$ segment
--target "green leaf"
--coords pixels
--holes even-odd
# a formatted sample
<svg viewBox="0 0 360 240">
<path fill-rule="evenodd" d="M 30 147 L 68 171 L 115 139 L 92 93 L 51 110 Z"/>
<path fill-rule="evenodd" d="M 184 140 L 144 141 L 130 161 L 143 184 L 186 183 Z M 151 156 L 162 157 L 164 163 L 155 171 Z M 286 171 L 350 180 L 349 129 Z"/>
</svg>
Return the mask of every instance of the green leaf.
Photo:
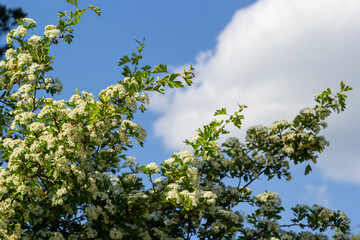
<svg viewBox="0 0 360 240">
<path fill-rule="evenodd" d="M 344 90 L 345 91 L 353 90 L 353 88 L 349 86 L 346 86 Z"/>
<path fill-rule="evenodd" d="M 214 116 L 223 115 L 227 115 L 227 113 L 226 108 L 223 108 L 219 110 L 216 110 L 215 114 L 214 115 Z"/>
<path fill-rule="evenodd" d="M 66 10 L 63 12 L 59 11 L 58 14 L 59 19 L 60 18 L 66 16 Z"/>
<path fill-rule="evenodd" d="M 125 64 L 130 62 L 131 61 L 129 57 L 125 55 L 126 56 L 122 56 L 124 57 L 120 58 L 119 64 L 118 62 L 118 66 L 121 66 Z"/>
<path fill-rule="evenodd" d="M 89 5 L 91 6 L 87 9 L 89 9 L 93 10 L 99 17 L 101 14 L 101 9 L 100 8 L 95 6 L 96 5 Z"/>
<path fill-rule="evenodd" d="M 184 88 L 184 86 L 181 81 L 173 81 L 174 87 L 177 88 Z"/>
<path fill-rule="evenodd" d="M 305 171 L 305 175 L 308 175 L 312 170 L 311 166 L 308 164 L 306 167 Z"/>
<path fill-rule="evenodd" d="M 169 78 L 169 81 L 173 81 L 174 80 L 179 76 L 181 75 L 179 74 L 172 73 Z"/>
<path fill-rule="evenodd" d="M 66 0 L 66 2 L 76 6 L 78 6 L 78 0 Z"/>
<path fill-rule="evenodd" d="M 192 81 L 188 79 L 184 79 L 187 85 L 190 86 L 191 86 L 193 82 Z"/>
<path fill-rule="evenodd" d="M 129 67 L 127 66 L 126 65 L 123 69 L 122 75 L 125 77 L 129 77 L 131 75 L 131 71 Z"/>
<path fill-rule="evenodd" d="M 343 81 L 341 81 L 340 84 L 341 91 L 343 91 L 345 89 L 345 85 Z"/>
<path fill-rule="evenodd" d="M 141 68 L 145 71 L 147 71 L 151 69 L 152 68 L 148 65 L 144 66 Z"/>
<path fill-rule="evenodd" d="M 141 46 L 137 48 L 139 53 L 141 53 L 145 45 L 145 43 L 140 43 L 140 42 L 136 40 L 140 45 Z"/>
<path fill-rule="evenodd" d="M 152 72 L 153 73 L 167 73 L 167 66 L 162 64 L 159 64 L 157 67 L 156 65 Z"/>
<path fill-rule="evenodd" d="M 69 34 L 67 36 L 66 34 L 63 38 L 67 44 L 70 44 L 72 41 L 74 37 L 73 35 Z"/>
</svg>

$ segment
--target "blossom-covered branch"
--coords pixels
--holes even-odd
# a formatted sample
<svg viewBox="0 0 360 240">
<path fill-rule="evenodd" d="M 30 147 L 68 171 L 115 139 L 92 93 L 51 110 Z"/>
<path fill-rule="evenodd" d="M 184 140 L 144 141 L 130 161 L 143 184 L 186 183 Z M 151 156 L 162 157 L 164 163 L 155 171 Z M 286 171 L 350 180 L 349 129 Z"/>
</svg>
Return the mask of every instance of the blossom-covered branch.
<svg viewBox="0 0 360 240">
<path fill-rule="evenodd" d="M 229 123 L 241 129 L 242 111 L 247 107 L 241 104 L 238 111 L 229 115 L 225 108 L 216 111 L 215 115 L 225 115 L 226 119 L 213 121 L 198 130 L 191 140 L 185 140 L 192 150 L 181 150 L 159 164 L 152 162 L 140 167 L 135 158 L 127 155 L 127 150 L 136 143 L 142 146 L 146 137 L 146 131 L 134 120 L 137 109 L 144 113 L 149 102 L 148 91 L 165 93 L 168 88 L 182 88 L 186 85 L 191 86 L 193 77 L 192 68 L 181 73 L 169 73 L 165 64 L 153 67 L 140 65 L 144 43 L 139 41 L 137 51 L 130 56 L 120 58 L 119 64 L 123 69 L 123 79 L 101 91 L 97 97 L 90 93 L 77 90 L 69 100 L 55 100 L 50 96 L 61 92 L 62 86 L 60 80 L 49 75 L 54 56 L 50 56 L 50 49 L 62 40 L 70 44 L 74 36 L 72 27 L 78 24 L 83 14 L 89 9 L 100 15 L 100 9 L 95 6 L 80 9 L 77 0 L 67 0 L 77 10 L 60 12 L 58 25 L 46 25 L 43 36 L 28 36 L 29 32 L 36 27 L 36 22 L 29 18 L 21 19 L 17 28 L 8 33 L 7 42 L 16 46 L 7 50 L 5 59 L 0 62 L 0 86 L 2 107 L 1 126 L 3 133 L 0 142 L 1 159 L 0 176 L 0 239 L 226 239 L 310 239 L 310 237 L 325 238 L 321 233 L 330 228 L 336 228 L 345 235 L 349 230 L 349 220 L 341 211 L 336 212 L 316 205 L 312 207 L 298 205 L 292 209 L 294 217 L 289 224 L 278 224 L 283 208 L 278 194 L 268 191 L 254 196 L 250 186 L 261 179 L 270 180 L 275 177 L 291 180 L 290 165 L 303 163 L 307 164 L 305 175 L 312 171 L 309 163 L 316 163 L 317 155 L 323 151 L 328 143 L 319 131 L 326 127 L 325 119 L 333 112 L 342 112 L 345 108 L 345 93 L 352 89 L 341 82 L 339 93 L 333 95 L 330 89 L 315 96 L 316 106 L 302 110 L 291 122 L 279 121 L 268 127 L 260 125 L 248 129 L 245 142 L 233 137 L 221 143 L 221 136 L 229 132 L 226 128 Z M 308 229 L 313 232 L 294 232 L 287 229 L 294 226 Z M 243 212 L 240 204 L 246 204 L 253 208 L 253 212 Z M 50 97 L 39 97 L 38 91 L 43 91 Z M 239 185 L 230 183 L 228 179 L 235 179 Z"/>
</svg>

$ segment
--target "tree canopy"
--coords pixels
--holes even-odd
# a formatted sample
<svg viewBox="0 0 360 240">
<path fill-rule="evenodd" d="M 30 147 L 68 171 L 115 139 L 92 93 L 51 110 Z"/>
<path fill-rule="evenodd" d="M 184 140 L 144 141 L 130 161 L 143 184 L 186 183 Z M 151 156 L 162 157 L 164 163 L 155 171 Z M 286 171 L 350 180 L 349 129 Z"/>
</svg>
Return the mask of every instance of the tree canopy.
<svg viewBox="0 0 360 240">
<path fill-rule="evenodd" d="M 90 9 L 100 16 L 100 9 L 92 4 L 87 8 L 80 8 L 77 0 L 67 0 L 76 10 L 58 12 L 58 24 L 45 26 L 43 36 L 29 35 L 30 31 L 36 27 L 36 21 L 30 18 L 23 18 L 18 21 L 18 27 L 7 34 L 7 42 L 10 47 L 5 54 L 5 59 L 0 62 L 0 85 L 2 109 L 1 123 L 4 134 L 0 141 L 1 160 L 0 175 L 0 239 L 222 239 L 328 239 L 324 231 L 335 228 L 333 239 L 349 239 L 349 220 L 344 213 L 319 206 L 295 205 L 291 210 L 294 216 L 289 223 L 280 223 L 284 209 L 279 194 L 269 191 L 254 195 L 250 186 L 261 179 L 271 180 L 275 178 L 291 181 L 291 166 L 299 164 L 306 164 L 305 174 L 311 173 L 311 166 L 328 144 L 321 132 L 327 125 L 325 121 L 332 112 L 339 113 L 345 110 L 346 92 L 353 89 L 340 81 L 340 90 L 334 93 L 330 88 L 315 95 L 314 107 L 304 109 L 291 121 L 278 121 L 269 126 L 257 125 L 246 130 L 246 138 L 244 142 L 232 137 L 221 143 L 220 137 L 228 133 L 227 126 L 231 124 L 238 128 L 242 125 L 244 105 L 239 105 L 236 113 L 229 113 L 225 108 L 215 111 L 215 116 L 223 116 L 198 129 L 191 139 L 185 141 L 191 150 L 181 150 L 159 164 L 154 162 L 140 166 L 135 158 L 127 155 L 127 150 L 135 144 L 144 145 L 146 131 L 135 120 L 135 111 L 145 112 L 149 101 L 148 92 L 166 93 L 169 88 L 181 88 L 191 85 L 194 77 L 192 67 L 181 73 L 170 73 L 164 63 L 154 67 L 141 65 L 142 54 L 145 44 L 140 41 L 136 52 L 120 58 L 119 65 L 122 69 L 123 79 L 101 91 L 98 96 L 77 89 L 69 100 L 53 100 L 52 95 L 61 93 L 62 87 L 60 80 L 50 75 L 55 57 L 50 54 L 50 49 L 62 42 L 71 43 L 74 37 L 73 26 L 79 23 L 83 14 Z M 248 212 L 243 211 L 240 206 L 246 204 L 254 210 Z M 236 184 L 229 184 L 229 179 L 235 180 Z M 293 231 L 292 226 L 302 230 Z"/>
</svg>

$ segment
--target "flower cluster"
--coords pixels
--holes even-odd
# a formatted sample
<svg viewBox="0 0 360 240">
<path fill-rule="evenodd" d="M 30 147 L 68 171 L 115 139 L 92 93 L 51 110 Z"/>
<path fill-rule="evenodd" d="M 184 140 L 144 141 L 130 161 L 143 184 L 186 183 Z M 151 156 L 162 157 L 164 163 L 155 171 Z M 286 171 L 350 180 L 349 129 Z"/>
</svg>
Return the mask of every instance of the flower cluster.
<svg viewBox="0 0 360 240">
<path fill-rule="evenodd" d="M 44 36 L 52 40 L 59 36 L 60 34 L 60 30 L 56 28 L 58 27 L 54 25 L 48 25 L 45 27 Z"/>
</svg>

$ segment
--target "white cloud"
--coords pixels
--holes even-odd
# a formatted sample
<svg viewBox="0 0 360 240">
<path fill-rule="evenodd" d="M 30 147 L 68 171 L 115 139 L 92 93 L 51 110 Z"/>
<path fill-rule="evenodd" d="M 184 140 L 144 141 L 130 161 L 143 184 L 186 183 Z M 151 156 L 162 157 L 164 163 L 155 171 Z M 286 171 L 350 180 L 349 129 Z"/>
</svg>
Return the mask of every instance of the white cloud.
<svg viewBox="0 0 360 240">
<path fill-rule="evenodd" d="M 174 91 L 170 94 L 155 98 L 151 106 L 152 110 L 159 111 L 162 115 L 155 124 L 155 131 L 169 149 L 176 150 L 184 146 L 182 142 L 185 138 L 190 138 L 197 128 L 210 121 L 215 110 L 224 107 L 235 111 L 237 103 L 250 107 L 244 112 L 245 116 L 244 128 L 259 124 L 270 124 L 273 120 L 290 119 L 302 108 L 313 105 L 313 94 L 330 87 L 336 91 L 341 80 L 355 89 L 349 96 L 347 112 L 331 118 L 327 134 L 331 142 L 331 151 L 338 154 L 327 155 L 328 161 L 325 163 L 321 160 L 319 165 L 326 175 L 336 180 L 344 180 L 360 183 L 360 177 L 355 177 L 360 170 L 358 158 L 355 152 L 360 145 L 359 137 L 360 107 L 360 0 L 260 0 L 247 8 L 238 10 L 231 21 L 220 34 L 215 49 L 209 52 L 199 54 L 196 66 L 196 85 L 181 91 Z M 341 164 L 336 166 L 340 157 Z M 344 170 L 338 172 L 339 167 Z M 342 152 L 345 147 L 347 152 Z"/>
</svg>

